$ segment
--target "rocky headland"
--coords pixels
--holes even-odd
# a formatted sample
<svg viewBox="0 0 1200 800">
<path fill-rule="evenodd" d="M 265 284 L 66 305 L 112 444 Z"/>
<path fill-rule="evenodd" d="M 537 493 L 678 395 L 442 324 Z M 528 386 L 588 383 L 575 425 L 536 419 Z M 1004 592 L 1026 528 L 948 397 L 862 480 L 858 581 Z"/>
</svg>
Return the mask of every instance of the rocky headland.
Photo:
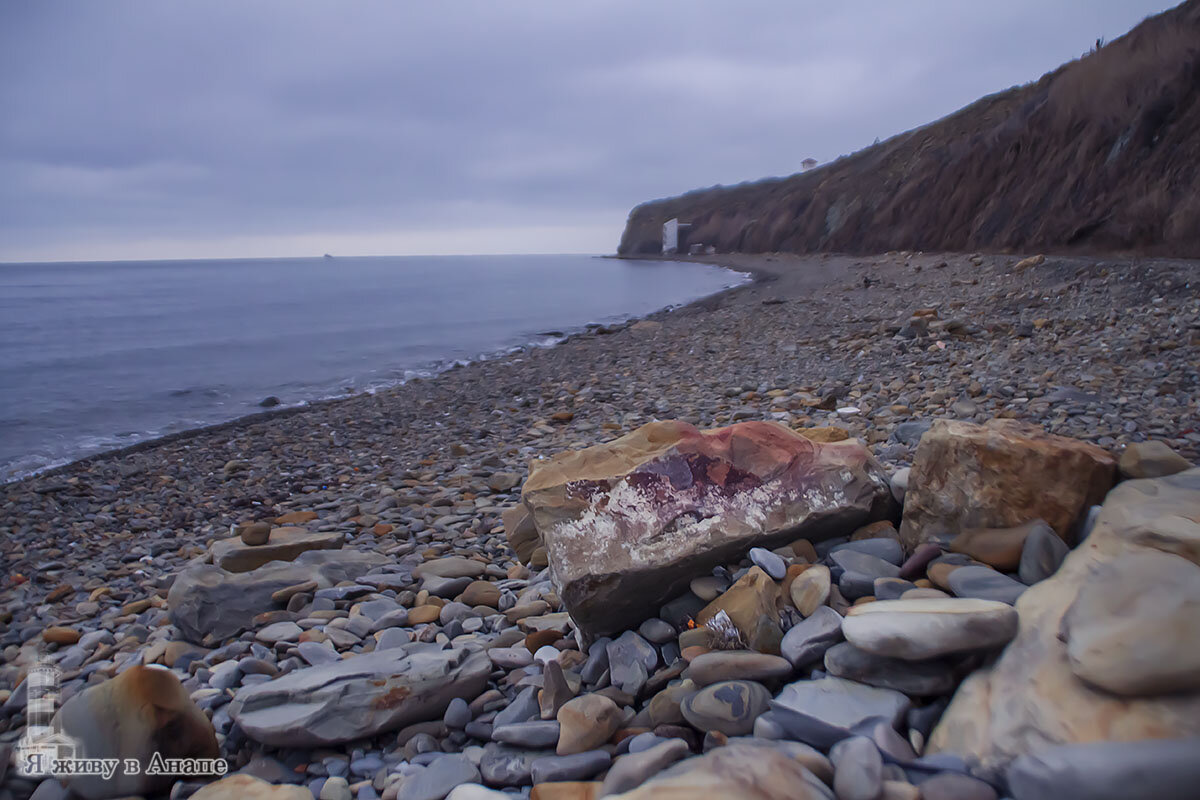
<svg viewBox="0 0 1200 800">
<path fill-rule="evenodd" d="M 674 218 L 689 225 L 679 250 L 713 246 L 718 252 L 877 253 L 892 250 L 957 251 L 990 250 L 1110 253 L 1117 251 L 1200 257 L 1200 200 L 1195 191 L 1200 174 L 1200 0 L 1188 0 L 1032 82 L 990 95 L 944 117 L 802 173 L 727 186 L 716 186 L 642 204 L 631 211 L 618 251 L 625 256 L 661 253 L 663 223 Z"/>
<path fill-rule="evenodd" d="M 1193 261 L 893 253 L 876 257 L 724 256 L 720 262 L 756 273 L 755 283 L 672 311 L 395 388 L 173 437 L 0 487 L 0 798 L 392 799 L 431 800 L 730 797 L 890 800 L 1192 797 L 1200 769 L 1200 295 Z M 112 776 L 23 777 L 10 761 L 37 714 L 26 678 L 41 663 L 60 671 L 54 726 L 93 758 L 131 759 L 142 767 Z M 148 774 L 154 753 L 169 759 L 224 760 L 233 775 L 201 779 Z"/>
</svg>

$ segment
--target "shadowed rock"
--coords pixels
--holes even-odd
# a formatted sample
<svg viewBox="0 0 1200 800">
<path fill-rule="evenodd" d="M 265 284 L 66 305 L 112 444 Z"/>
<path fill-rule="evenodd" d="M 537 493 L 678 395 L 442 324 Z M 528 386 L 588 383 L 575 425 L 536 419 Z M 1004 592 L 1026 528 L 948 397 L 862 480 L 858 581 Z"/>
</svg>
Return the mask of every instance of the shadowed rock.
<svg viewBox="0 0 1200 800">
<path fill-rule="evenodd" d="M 232 573 L 210 564 L 193 564 L 178 575 L 168 594 L 169 618 L 189 641 L 202 644 L 208 636 L 214 643 L 230 638 L 252 627 L 254 616 L 275 607 L 271 596 L 281 590 L 310 581 L 316 581 L 318 588 L 328 588 L 341 581 L 354 579 L 388 562 L 387 557 L 354 551 L 315 551 L 301 554 L 295 561 L 271 563 L 246 573 Z"/>
<path fill-rule="evenodd" d="M 485 688 L 492 664 L 484 652 L 469 654 L 463 650 L 427 651 L 425 645 L 417 644 L 354 657 L 326 666 L 301 669 L 277 679 L 241 689 L 230 705 L 230 714 L 250 738 L 268 745 L 294 747 L 317 747 L 370 737 L 411 723 L 441 718 L 453 698 L 475 699 Z"/>
</svg>

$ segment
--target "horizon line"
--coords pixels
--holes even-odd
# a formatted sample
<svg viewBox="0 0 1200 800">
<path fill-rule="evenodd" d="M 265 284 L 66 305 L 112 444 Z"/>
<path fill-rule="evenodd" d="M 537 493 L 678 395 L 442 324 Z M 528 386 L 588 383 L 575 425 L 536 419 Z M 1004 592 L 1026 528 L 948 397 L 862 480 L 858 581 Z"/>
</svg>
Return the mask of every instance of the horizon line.
<svg viewBox="0 0 1200 800">
<path fill-rule="evenodd" d="M 565 252 L 476 252 L 454 253 L 395 253 L 340 255 L 332 254 L 288 256 L 226 256 L 213 258 L 205 257 L 178 257 L 122 259 L 68 259 L 64 260 L 44 259 L 13 261 L 0 260 L 0 267 L 11 266 L 41 265 L 92 264 L 178 262 L 314 260 L 325 260 L 326 255 L 330 255 L 330 260 L 376 258 L 440 258 L 514 256 L 559 256 L 576 255 L 594 257 L 615 257 L 617 252 L 601 253 L 590 251 L 567 251 Z"/>
</svg>

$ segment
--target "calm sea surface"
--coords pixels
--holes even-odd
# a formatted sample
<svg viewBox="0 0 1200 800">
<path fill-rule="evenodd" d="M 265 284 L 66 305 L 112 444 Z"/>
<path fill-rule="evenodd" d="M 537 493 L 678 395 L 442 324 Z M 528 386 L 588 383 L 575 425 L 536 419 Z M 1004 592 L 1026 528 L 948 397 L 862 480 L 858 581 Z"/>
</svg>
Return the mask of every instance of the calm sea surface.
<svg viewBox="0 0 1200 800">
<path fill-rule="evenodd" d="M 744 276 L 710 266 L 667 262 L 638 262 L 569 255 L 541 256 L 401 257 L 0 264 L 0 481 L 108 449 L 257 412 L 264 397 L 278 396 L 284 407 L 354 391 L 368 391 L 443 370 L 455 362 L 495 356 L 522 346 L 545 346 L 557 340 L 547 332 L 572 332 L 594 322 L 613 322 L 700 298 L 742 281 Z"/>
</svg>

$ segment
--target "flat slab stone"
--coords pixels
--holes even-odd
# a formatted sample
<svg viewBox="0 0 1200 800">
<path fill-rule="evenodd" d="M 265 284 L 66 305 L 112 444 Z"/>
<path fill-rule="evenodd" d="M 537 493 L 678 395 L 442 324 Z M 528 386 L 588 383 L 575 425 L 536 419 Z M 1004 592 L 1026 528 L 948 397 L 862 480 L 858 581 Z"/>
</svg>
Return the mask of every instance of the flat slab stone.
<svg viewBox="0 0 1200 800">
<path fill-rule="evenodd" d="M 827 677 L 815 680 L 800 680 L 787 685 L 776 697 L 771 706 L 795 710 L 829 725 L 848 730 L 873 717 L 881 718 L 895 727 L 912 704 L 904 694 L 892 690 L 873 687 L 836 677 Z"/>
<path fill-rule="evenodd" d="M 882 656 L 915 661 L 953 654 L 1003 646 L 1016 635 L 1019 620 L 1016 610 L 1006 603 L 985 600 L 956 598 L 938 598 L 878 601 L 849 609 L 842 625 L 842 633 L 850 643 L 862 650 Z"/>
<path fill-rule="evenodd" d="M 444 578 L 476 578 L 483 574 L 486 567 L 484 563 L 471 559 L 455 556 L 451 556 L 424 562 L 413 569 L 412 574 L 419 578 L 437 577 Z"/>
<path fill-rule="evenodd" d="M 266 626 L 257 632 L 255 638 L 262 643 L 273 645 L 279 642 L 292 642 L 298 640 L 303 631 L 296 623 L 289 621 L 282 621 Z"/>
<path fill-rule="evenodd" d="M 727 680 L 768 681 L 791 677 L 793 668 L 791 662 L 779 656 L 749 651 L 714 651 L 697 656 L 684 672 L 682 677 L 693 680 L 699 687 Z"/>
<path fill-rule="evenodd" d="M 453 697 L 474 698 L 485 689 L 492 664 L 484 652 L 468 653 L 463 649 L 431 651 L 419 643 L 353 657 L 334 664 L 300 669 L 276 679 L 241 689 L 230 704 L 230 715 L 252 740 L 280 747 L 313 747 L 335 744 L 373 736 L 416 722 L 441 718 Z"/>
<path fill-rule="evenodd" d="M 542 758 L 552 755 L 553 751 L 519 749 L 490 743 L 484 747 L 484 751 L 480 760 L 479 769 L 484 781 L 490 786 L 516 787 L 530 784 L 533 763 Z"/>
<path fill-rule="evenodd" d="M 494 741 L 530 749 L 549 748 L 556 746 L 560 735 L 559 723 L 554 720 L 536 720 L 493 727 L 492 737 Z"/>
<path fill-rule="evenodd" d="M 849 541 L 833 547 L 831 553 L 847 550 L 851 550 L 870 555 L 897 566 L 904 562 L 904 551 L 898 540 L 889 538 L 877 537 Z"/>
<path fill-rule="evenodd" d="M 957 679 L 951 664 L 942 660 L 908 661 L 865 652 L 847 641 L 834 646 L 825 653 L 824 662 L 826 671 L 831 675 L 877 687 L 895 690 L 911 696 L 934 696 L 951 693 L 957 685 Z"/>
<path fill-rule="evenodd" d="M 345 537 L 341 531 L 325 532 L 311 532 L 306 529 L 295 527 L 281 527 L 272 530 L 267 543 L 260 545 L 246 545 L 240 537 L 227 538 L 214 543 L 211 549 L 214 564 L 224 570 L 237 573 L 247 572 L 272 561 L 292 561 L 302 553 L 315 550 L 336 550 L 343 546 Z"/>
<path fill-rule="evenodd" d="M 358 577 L 389 562 L 386 556 L 349 550 L 326 550 L 303 553 L 291 562 L 274 562 L 245 573 L 233 573 L 209 564 L 193 564 L 178 574 L 168 593 L 167 602 L 170 620 L 190 642 L 216 646 L 250 628 L 256 615 L 277 608 L 271 596 L 280 590 L 310 581 L 323 588 Z"/>
<path fill-rule="evenodd" d="M 958 568 L 949 573 L 948 582 L 951 590 L 958 598 L 973 598 L 1015 604 L 1027 587 L 1018 581 L 988 567 L 971 565 Z"/>
</svg>

